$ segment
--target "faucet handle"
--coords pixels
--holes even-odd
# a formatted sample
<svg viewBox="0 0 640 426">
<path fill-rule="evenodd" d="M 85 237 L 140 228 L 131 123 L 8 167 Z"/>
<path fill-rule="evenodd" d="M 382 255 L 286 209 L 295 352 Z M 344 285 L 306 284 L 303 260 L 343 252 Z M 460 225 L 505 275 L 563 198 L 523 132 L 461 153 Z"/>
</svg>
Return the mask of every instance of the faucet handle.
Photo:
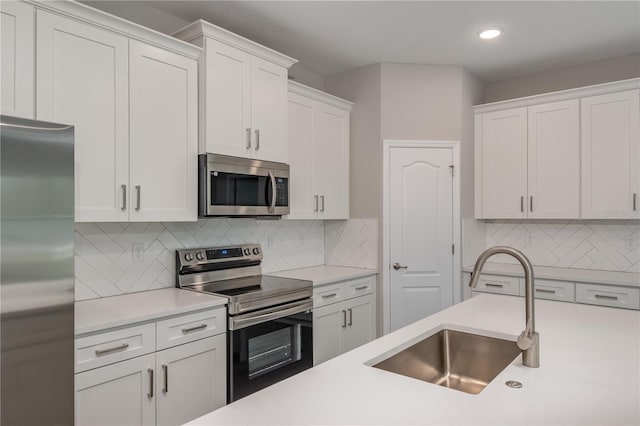
<svg viewBox="0 0 640 426">
<path fill-rule="evenodd" d="M 527 322 L 525 330 L 518 336 L 517 343 L 518 348 L 522 350 L 527 350 L 534 344 L 531 331 L 532 326 L 531 325 L 531 318 Z"/>
</svg>

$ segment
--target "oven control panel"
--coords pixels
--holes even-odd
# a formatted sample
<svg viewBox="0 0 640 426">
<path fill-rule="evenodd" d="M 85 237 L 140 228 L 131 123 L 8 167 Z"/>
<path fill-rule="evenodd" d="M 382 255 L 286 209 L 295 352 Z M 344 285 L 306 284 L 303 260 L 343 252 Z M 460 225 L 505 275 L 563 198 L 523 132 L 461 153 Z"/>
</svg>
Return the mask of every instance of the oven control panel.
<svg viewBox="0 0 640 426">
<path fill-rule="evenodd" d="M 236 261 L 261 261 L 263 257 L 260 243 L 259 244 L 244 245 L 219 247 L 190 249 L 176 250 L 176 257 L 178 266 L 186 266 L 229 263 Z"/>
</svg>

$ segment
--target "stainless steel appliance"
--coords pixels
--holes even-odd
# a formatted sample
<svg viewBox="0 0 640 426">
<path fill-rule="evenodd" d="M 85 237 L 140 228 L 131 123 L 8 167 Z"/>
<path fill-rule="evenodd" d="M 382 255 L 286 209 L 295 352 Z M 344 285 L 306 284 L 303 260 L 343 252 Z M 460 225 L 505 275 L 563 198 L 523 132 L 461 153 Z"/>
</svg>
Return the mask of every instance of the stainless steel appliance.
<svg viewBox="0 0 640 426">
<path fill-rule="evenodd" d="M 312 282 L 271 276 L 261 274 L 262 251 L 259 244 L 196 249 L 176 250 L 177 287 L 190 290 L 218 295 L 228 298 L 228 402 L 234 401 L 313 366 L 312 325 Z"/>
<path fill-rule="evenodd" d="M 70 126 L 28 120 L 0 115 L 1 220 L 0 228 L 0 424 L 9 426 L 32 425 L 73 425 L 74 419 L 74 128 Z"/>
<path fill-rule="evenodd" d="M 281 163 L 271 162 L 214 154 L 199 154 L 199 216 L 279 216 L 289 214 L 289 165 Z"/>
</svg>

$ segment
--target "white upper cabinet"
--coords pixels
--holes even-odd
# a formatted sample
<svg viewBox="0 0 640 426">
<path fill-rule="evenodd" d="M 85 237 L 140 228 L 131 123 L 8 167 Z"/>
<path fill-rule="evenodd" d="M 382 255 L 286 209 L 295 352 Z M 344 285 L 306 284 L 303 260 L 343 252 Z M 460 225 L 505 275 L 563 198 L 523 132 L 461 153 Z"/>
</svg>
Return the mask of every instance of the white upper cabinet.
<svg viewBox="0 0 640 426">
<path fill-rule="evenodd" d="M 517 108 L 503 111 L 499 111 L 483 114 L 476 118 L 476 155 L 480 157 L 481 161 L 477 169 L 482 194 L 481 201 L 481 218 L 522 218 L 527 216 L 525 202 L 527 194 L 527 167 L 526 108 Z"/>
<path fill-rule="evenodd" d="M 475 106 L 475 217 L 481 219 L 624 219 L 640 217 L 640 103 L 639 96 L 640 78 L 483 105 Z"/>
<path fill-rule="evenodd" d="M 158 47 L 132 40 L 130 46 L 130 187 L 132 209 L 129 214 L 132 221 L 196 221 L 197 201 L 197 97 L 197 61 Z"/>
<path fill-rule="evenodd" d="M 204 56 L 200 73 L 200 82 L 203 95 L 200 101 L 200 153 L 204 152 L 283 162 L 287 161 L 287 69 L 297 61 L 216 26 L 200 20 L 179 31 L 174 36 L 202 47 Z"/>
<path fill-rule="evenodd" d="M 588 97 L 581 99 L 582 123 L 582 212 L 583 218 L 599 218 L 624 219 L 640 217 L 640 104 L 639 89 L 617 93 Z"/>
<path fill-rule="evenodd" d="M 295 82 L 289 82 L 288 119 L 288 136 L 291 186 L 290 187 L 290 210 L 289 219 L 348 219 L 349 212 L 349 126 L 351 103 Z"/>
<path fill-rule="evenodd" d="M 129 86 L 128 39 L 115 33 L 59 15 L 37 10 L 37 119 L 74 125 L 75 129 L 75 221 L 128 221 L 129 141 Z"/>
<path fill-rule="evenodd" d="M 35 55 L 34 35 L 35 9 L 30 5 L 15 1 L 1 1 L 0 6 L 0 28 L 1 32 L 0 41 L 0 47 L 1 59 L 0 64 L 1 86 L 1 110 L 2 114 L 31 119 L 35 118 L 34 113 Z"/>
<path fill-rule="evenodd" d="M 197 163 L 198 61 L 201 49 L 125 22 L 77 3 L 56 2 L 41 5 L 53 10 L 37 10 L 36 41 L 37 60 L 36 73 L 37 87 L 36 102 L 38 119 L 74 125 L 75 130 L 75 218 L 76 222 L 147 221 L 195 221 L 197 217 Z"/>
<path fill-rule="evenodd" d="M 528 195 L 528 217 L 549 219 L 576 218 L 580 216 L 580 145 L 579 100 L 570 100 L 532 106 L 528 108 L 528 177 L 527 181 Z"/>
</svg>

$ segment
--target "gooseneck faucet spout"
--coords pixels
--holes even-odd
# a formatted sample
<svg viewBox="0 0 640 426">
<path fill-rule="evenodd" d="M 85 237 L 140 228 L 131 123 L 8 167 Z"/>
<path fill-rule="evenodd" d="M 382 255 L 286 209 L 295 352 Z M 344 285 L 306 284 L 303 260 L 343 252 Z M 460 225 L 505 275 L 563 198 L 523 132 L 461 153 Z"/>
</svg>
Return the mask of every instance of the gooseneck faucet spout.
<svg viewBox="0 0 640 426">
<path fill-rule="evenodd" d="M 494 246 L 482 252 L 476 261 L 469 285 L 472 289 L 477 286 L 481 271 L 486 261 L 492 256 L 496 254 L 507 254 L 517 259 L 524 269 L 526 309 L 525 311 L 526 319 L 525 329 L 518 338 L 517 345 L 522 351 L 523 366 L 536 368 L 540 366 L 539 353 L 539 335 L 535 330 L 534 289 L 534 281 L 533 266 L 527 257 L 520 251 L 510 247 L 502 246 Z"/>
</svg>

